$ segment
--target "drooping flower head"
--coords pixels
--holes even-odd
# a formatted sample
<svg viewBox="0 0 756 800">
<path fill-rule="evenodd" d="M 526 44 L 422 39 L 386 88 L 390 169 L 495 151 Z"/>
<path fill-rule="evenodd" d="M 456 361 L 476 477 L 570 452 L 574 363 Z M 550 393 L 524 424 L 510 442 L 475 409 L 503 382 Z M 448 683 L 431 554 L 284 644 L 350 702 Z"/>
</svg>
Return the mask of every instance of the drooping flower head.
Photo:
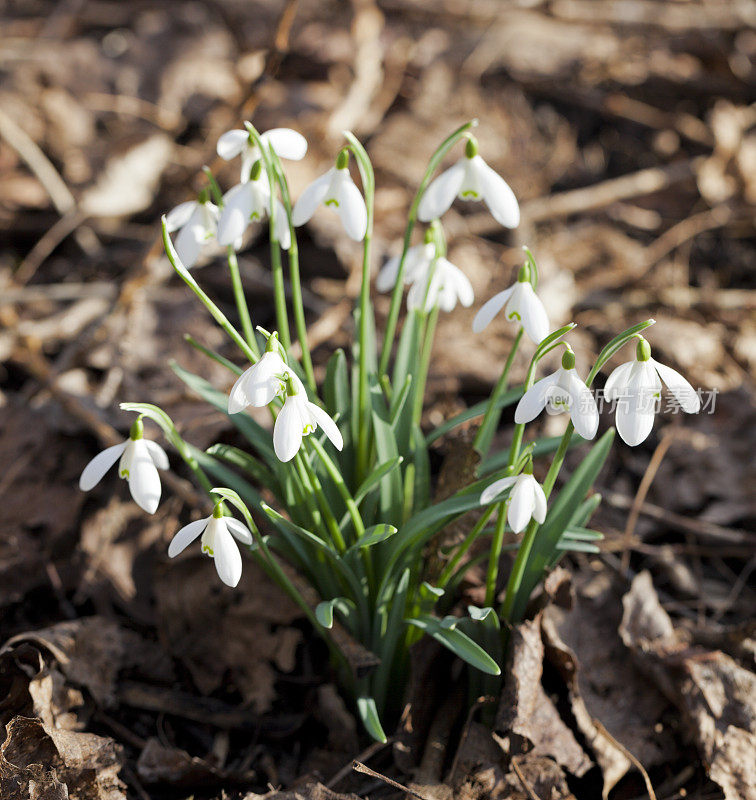
<svg viewBox="0 0 756 800">
<path fill-rule="evenodd" d="M 286 376 L 286 398 L 284 404 L 275 421 L 273 436 L 274 451 L 281 462 L 288 462 L 296 455 L 301 446 L 303 437 L 312 433 L 320 426 L 328 438 L 339 451 L 343 449 L 343 439 L 337 425 L 327 413 L 314 403 L 308 400 L 306 391 L 301 382 L 295 381 L 293 374 L 289 371 Z"/>
<path fill-rule="evenodd" d="M 203 553 L 214 559 L 216 570 L 222 582 L 231 587 L 237 586 L 242 575 L 242 561 L 239 549 L 234 539 L 248 546 L 253 544 L 252 534 L 246 526 L 234 518 L 223 515 L 222 504 L 217 503 L 211 516 L 190 523 L 179 530 L 170 543 L 168 550 L 169 557 L 174 558 L 201 535 L 201 549 Z"/>
<path fill-rule="evenodd" d="M 418 207 L 418 219 L 426 222 L 440 217 L 449 209 L 455 198 L 467 201 L 484 201 L 496 221 L 508 228 L 516 228 L 520 220 L 520 212 L 516 197 L 509 186 L 482 158 L 478 153 L 478 143 L 474 137 L 469 136 L 466 143 L 465 156 L 435 179 L 427 188 Z"/>
<path fill-rule="evenodd" d="M 538 523 L 543 523 L 546 517 L 547 503 L 543 489 L 532 474 L 532 460 L 529 460 L 522 473 L 517 476 L 507 477 L 496 481 L 486 488 L 481 495 L 480 501 L 482 505 L 487 505 L 497 498 L 506 489 L 511 488 L 507 504 L 507 520 L 513 532 L 518 533 L 523 531 L 531 519 L 535 519 Z"/>
<path fill-rule="evenodd" d="M 143 423 L 140 416 L 131 426 L 130 435 L 126 441 L 108 448 L 97 455 L 86 465 L 80 477 L 79 488 L 83 491 L 89 491 L 97 485 L 113 464 L 120 458 L 118 473 L 121 478 L 127 480 L 132 498 L 146 513 L 153 514 L 157 509 L 161 494 L 161 487 L 158 469 L 168 469 L 169 465 L 168 458 L 164 450 L 157 443 L 143 438 Z"/>
<path fill-rule="evenodd" d="M 618 367 L 609 375 L 603 392 L 607 400 L 616 402 L 616 428 L 622 439 L 630 446 L 638 445 L 646 439 L 650 433 L 661 396 L 663 380 L 685 413 L 697 413 L 700 409 L 700 398 L 690 383 L 675 370 L 659 363 L 651 357 L 651 349 L 646 339 L 640 336 L 636 349 L 636 359 Z"/>
<path fill-rule="evenodd" d="M 178 231 L 175 243 L 175 249 L 182 263 L 188 268 L 194 266 L 199 258 L 203 247 L 215 239 L 217 234 L 219 211 L 218 207 L 208 200 L 207 193 L 203 191 L 197 201 L 189 201 L 179 204 L 166 215 L 166 226 L 169 233 Z"/>
<path fill-rule="evenodd" d="M 535 383 L 521 398 L 515 410 L 515 422 L 520 425 L 531 421 L 545 409 L 552 415 L 568 411 L 577 433 L 585 439 L 593 439 L 598 429 L 599 418 L 597 406 L 593 395 L 576 371 L 574 354 L 570 348 L 564 352 L 561 366 L 557 371 Z"/>
<path fill-rule="evenodd" d="M 304 191 L 295 204 L 292 215 L 293 224 L 298 227 L 308 222 L 321 204 L 334 209 L 339 216 L 346 232 L 351 238 L 357 241 L 364 239 L 367 229 L 367 211 L 363 197 L 350 175 L 348 167 L 349 159 L 349 148 L 344 148 L 339 152 L 334 166 L 310 184 Z"/>
<path fill-rule="evenodd" d="M 443 256 L 439 256 L 422 272 L 418 269 L 413 283 L 408 293 L 407 306 L 409 310 L 422 310 L 427 313 L 437 306 L 442 310 L 448 312 L 452 310 L 458 302 L 465 307 L 471 306 L 474 300 L 474 292 L 470 281 L 462 271 Z"/>
<path fill-rule="evenodd" d="M 473 321 L 473 331 L 477 333 L 483 331 L 500 311 L 504 308 L 506 319 L 520 323 L 533 343 L 538 344 L 549 334 L 549 320 L 543 304 L 534 291 L 531 281 L 531 270 L 527 262 L 520 268 L 516 283 L 505 290 L 495 295 L 482 306 Z"/>
<path fill-rule="evenodd" d="M 270 209 L 270 185 L 261 161 L 257 160 L 251 166 L 247 180 L 233 187 L 223 197 L 224 202 L 218 223 L 218 240 L 220 244 L 237 246 L 247 227 L 251 222 L 264 220 Z M 287 251 L 291 245 L 290 231 L 284 206 L 276 199 L 276 209 L 273 230 L 274 239 Z"/>
<path fill-rule="evenodd" d="M 302 385 L 296 375 L 292 373 L 282 356 L 277 334 L 275 331 L 268 339 L 265 352 L 258 361 L 242 373 L 233 386 L 229 395 L 228 414 L 239 413 L 248 406 L 261 407 L 268 405 L 278 396 L 284 395 L 286 388 L 286 375 L 290 373 L 292 382 L 298 387 Z"/>
<path fill-rule="evenodd" d="M 248 182 L 252 165 L 261 158 L 261 153 L 256 143 L 247 130 L 235 129 L 222 134 L 217 143 L 217 154 L 225 160 L 230 160 L 241 154 L 241 182 Z M 264 144 L 271 146 L 279 157 L 290 160 L 301 160 L 307 152 L 307 141 L 299 132 L 286 128 L 275 128 L 261 134 L 260 138 Z"/>
</svg>

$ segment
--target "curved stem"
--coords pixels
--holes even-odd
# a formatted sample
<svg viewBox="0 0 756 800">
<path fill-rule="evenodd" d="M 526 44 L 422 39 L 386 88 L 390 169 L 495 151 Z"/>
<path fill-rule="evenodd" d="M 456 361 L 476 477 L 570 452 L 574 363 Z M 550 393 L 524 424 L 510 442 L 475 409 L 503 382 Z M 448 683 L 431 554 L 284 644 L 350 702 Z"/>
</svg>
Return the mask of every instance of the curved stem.
<svg viewBox="0 0 756 800">
<path fill-rule="evenodd" d="M 227 251 L 227 258 L 232 284 L 233 292 L 244 336 L 250 346 L 256 346 L 255 334 L 242 284 L 237 256 L 232 246 L 228 246 Z"/>
<path fill-rule="evenodd" d="M 397 324 L 404 283 L 405 262 L 417 216 L 418 207 L 437 167 L 448 151 L 463 137 L 466 132 L 477 125 L 477 120 L 473 119 L 461 126 L 445 139 L 432 155 L 409 211 L 407 224 L 404 237 L 403 250 L 400 258 L 395 285 L 392 294 L 390 308 L 386 324 L 378 372 L 379 377 L 386 375 Z"/>
<path fill-rule="evenodd" d="M 496 505 L 492 504 L 487 508 L 459 546 L 456 552 L 442 571 L 437 582 L 438 588 L 444 588 L 454 574 L 459 563 L 483 530 L 489 519 L 496 509 Z"/>
</svg>

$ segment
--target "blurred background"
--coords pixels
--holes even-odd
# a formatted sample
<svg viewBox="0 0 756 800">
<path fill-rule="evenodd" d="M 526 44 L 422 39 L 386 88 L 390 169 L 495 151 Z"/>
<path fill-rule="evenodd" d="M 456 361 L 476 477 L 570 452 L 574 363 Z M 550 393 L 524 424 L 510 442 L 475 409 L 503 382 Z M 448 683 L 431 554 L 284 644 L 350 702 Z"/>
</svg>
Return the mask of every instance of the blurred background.
<svg viewBox="0 0 756 800">
<path fill-rule="evenodd" d="M 202 165 L 211 165 L 225 191 L 238 180 L 238 166 L 214 155 L 218 135 L 250 119 L 258 129 L 293 126 L 310 141 L 306 159 L 284 164 L 295 196 L 333 159 L 348 128 L 363 141 L 377 170 L 375 269 L 399 251 L 409 203 L 434 148 L 457 125 L 477 116 L 481 154 L 510 183 L 522 205 L 522 225 L 506 232 L 477 204 L 457 204 L 444 218 L 452 261 L 471 278 L 477 304 L 441 317 L 425 419 L 432 425 L 487 395 L 509 350 L 512 330 L 501 317 L 480 337 L 470 331 L 476 307 L 511 283 L 526 243 L 540 264 L 542 296 L 554 324 L 579 323 L 571 338 L 583 376 L 599 350 L 616 332 L 650 316 L 658 322 L 647 334 L 656 358 L 679 370 L 704 391 L 705 408 L 697 417 L 668 413 L 641 447 L 616 446 L 596 488 L 605 500 L 591 524 L 606 534 L 601 554 L 570 561 L 576 606 L 564 615 L 564 640 L 584 668 L 580 685 L 561 679 L 552 663 L 542 680 L 590 758 L 583 766 L 559 762 L 551 796 L 643 797 L 645 783 L 624 747 L 646 766 L 664 797 L 755 797 L 756 779 L 747 765 L 756 745 L 753 660 L 754 548 L 756 301 L 756 4 L 750 0 L 521 0 L 353 0 L 349 2 L 218 0 L 6 0 L 0 7 L 0 641 L 1 796 L 92 798 L 233 797 L 314 780 L 362 793 L 397 794 L 378 780 L 357 782 L 341 770 L 361 751 L 353 718 L 332 684 L 322 649 L 292 606 L 248 565 L 237 593 L 219 587 L 210 563 L 196 555 L 168 565 L 165 545 L 200 500 L 178 462 L 157 515 L 145 518 L 113 473 L 89 496 L 77 491 L 78 474 L 95 452 L 124 437 L 131 419 L 117 411 L 120 400 L 161 404 L 196 446 L 234 439 L 227 420 L 188 395 L 167 365 L 172 358 L 227 390 L 227 372 L 183 343 L 185 333 L 238 359 L 161 255 L 159 216 L 203 188 Z M 362 247 L 346 239 L 335 216 L 319 212 L 300 236 L 306 308 L 319 376 L 330 352 L 350 341 L 352 300 L 358 289 Z M 628 671 L 628 632 L 620 638 L 621 599 L 644 573 L 685 646 L 705 648 L 720 699 L 698 706 L 677 680 Z M 489 784 L 470 778 L 490 754 L 456 758 L 450 749 L 435 784 L 467 788 L 467 796 L 528 796 L 524 782 L 502 767 Z M 273 325 L 267 234 L 255 230 L 239 260 L 255 324 Z M 193 274 L 233 318 L 233 299 L 223 260 L 210 256 Z M 585 716 L 609 730 L 614 746 L 595 744 Z M 439 443 L 438 466 L 465 443 Z M 374 297 L 379 325 L 388 310 L 388 297 Z M 565 422 L 549 417 L 542 429 L 558 434 Z M 473 574 L 465 599 L 475 602 L 480 590 Z M 310 782 L 307 797 L 334 797 Z M 525 356 L 515 362 L 515 378 L 525 375 Z M 395 769 L 388 747 L 381 768 Z"/>
</svg>

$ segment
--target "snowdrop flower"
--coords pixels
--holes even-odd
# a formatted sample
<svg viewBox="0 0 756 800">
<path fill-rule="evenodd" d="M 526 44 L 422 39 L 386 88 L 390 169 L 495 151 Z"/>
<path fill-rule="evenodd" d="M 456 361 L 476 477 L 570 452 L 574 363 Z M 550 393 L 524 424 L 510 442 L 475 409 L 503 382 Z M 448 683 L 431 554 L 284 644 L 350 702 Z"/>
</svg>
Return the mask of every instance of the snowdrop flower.
<svg viewBox="0 0 756 800">
<path fill-rule="evenodd" d="M 555 414 L 568 410 L 577 433 L 585 439 L 592 439 L 596 435 L 599 419 L 596 403 L 592 393 L 578 375 L 575 369 L 575 357 L 570 349 L 563 354 L 561 368 L 539 381 L 522 396 L 515 410 L 515 423 L 522 424 L 531 421 L 546 408 L 549 414 Z"/>
<path fill-rule="evenodd" d="M 242 575 L 242 561 L 240 552 L 234 538 L 245 545 L 253 545 L 253 537 L 248 528 L 233 517 L 224 516 L 220 502 L 215 507 L 211 516 L 188 524 L 177 532 L 170 543 L 168 550 L 169 557 L 174 558 L 201 535 L 201 551 L 213 558 L 218 575 L 225 585 L 236 587 Z"/>
<path fill-rule="evenodd" d="M 436 245 L 427 238 L 423 243 L 409 248 L 405 257 L 404 284 L 411 284 L 429 272 L 436 253 Z M 376 279 L 376 289 L 381 292 L 386 292 L 392 290 L 397 280 L 399 265 L 401 257 L 397 256 L 389 259 L 381 269 Z"/>
<path fill-rule="evenodd" d="M 273 436 L 274 451 L 281 462 L 288 462 L 294 457 L 301 447 L 303 436 L 308 435 L 320 426 L 328 438 L 339 451 L 343 449 L 343 438 L 336 424 L 327 413 L 314 403 L 308 401 L 306 391 L 301 384 L 293 380 L 293 376 L 290 371 L 287 376 L 285 402 L 275 421 Z"/>
<path fill-rule="evenodd" d="M 218 242 L 223 245 L 233 245 L 236 249 L 250 221 L 262 221 L 270 210 L 270 187 L 260 159 L 252 165 L 248 181 L 237 184 L 224 195 L 224 203 L 218 223 Z M 286 212 L 280 201 L 276 199 L 276 211 L 273 229 L 274 239 L 279 242 L 282 248 L 288 250 L 291 244 L 290 232 Z"/>
<path fill-rule="evenodd" d="M 249 180 L 250 169 L 255 162 L 261 158 L 261 153 L 247 130 L 235 129 L 222 134 L 217 143 L 217 154 L 225 160 L 230 160 L 238 155 L 242 155 L 241 168 L 241 183 Z M 265 144 L 271 146 L 279 157 L 291 160 L 301 160 L 305 156 L 307 149 L 307 140 L 299 133 L 289 128 L 276 128 L 263 133 L 260 137 Z"/>
<path fill-rule="evenodd" d="M 348 236 L 357 241 L 361 241 L 365 236 L 367 228 L 367 213 L 364 199 L 351 177 L 348 169 L 349 151 L 345 147 L 339 153 L 334 167 L 311 183 L 304 191 L 294 206 L 292 218 L 294 225 L 298 227 L 308 222 L 320 205 L 333 206 L 340 217 Z"/>
<path fill-rule="evenodd" d="M 503 308 L 507 319 L 518 321 L 534 344 L 538 344 L 549 334 L 549 320 L 543 304 L 536 294 L 530 280 L 530 266 L 526 263 L 520 269 L 516 284 L 495 295 L 482 306 L 473 321 L 472 327 L 475 334 L 483 331 Z"/>
<path fill-rule="evenodd" d="M 129 439 L 122 443 L 108 448 L 97 455 L 86 465 L 80 477 L 79 488 L 83 491 L 88 491 L 95 487 L 114 463 L 120 458 L 118 470 L 119 476 L 128 481 L 130 491 L 133 499 L 143 510 L 150 514 L 155 513 L 161 496 L 161 487 L 158 469 L 169 469 L 168 457 L 165 452 L 157 443 L 143 438 L 143 422 L 139 417 L 131 427 Z"/>
<path fill-rule="evenodd" d="M 268 339 L 265 352 L 258 361 L 242 373 L 233 386 L 229 395 L 228 414 L 239 413 L 248 406 L 261 407 L 268 405 L 275 397 L 284 393 L 286 389 L 286 377 L 288 373 L 298 390 L 302 385 L 298 377 L 292 373 L 280 353 L 277 334 L 275 331 Z"/>
<path fill-rule="evenodd" d="M 650 345 L 643 337 L 639 337 L 635 361 L 628 362 L 616 368 L 609 376 L 604 391 L 607 400 L 616 402 L 616 428 L 622 439 L 630 446 L 638 445 L 647 438 L 652 428 L 658 401 L 661 397 L 662 380 L 686 413 L 697 413 L 700 409 L 700 398 L 687 380 L 675 370 L 652 359 Z"/>
<path fill-rule="evenodd" d="M 516 534 L 523 531 L 531 518 L 540 523 L 544 523 L 547 507 L 547 501 L 543 490 L 532 474 L 532 463 L 530 463 L 520 475 L 501 479 L 493 483 L 484 490 L 480 499 L 481 505 L 486 505 L 493 501 L 501 492 L 511 487 L 511 491 L 508 499 L 507 520 L 511 528 Z"/>
<path fill-rule="evenodd" d="M 422 221 L 430 221 L 443 215 L 450 207 L 456 197 L 465 200 L 479 201 L 484 200 L 495 220 L 507 228 L 515 228 L 519 224 L 520 216 L 519 207 L 515 196 L 508 184 L 478 155 L 478 144 L 474 137 L 469 137 L 466 144 L 464 157 L 434 180 L 428 187 L 418 207 L 418 218 Z"/>
<path fill-rule="evenodd" d="M 169 233 L 179 231 L 175 241 L 175 249 L 181 261 L 187 268 L 191 268 L 197 261 L 204 245 L 216 238 L 217 233 L 219 208 L 209 201 L 203 192 L 198 201 L 190 201 L 179 204 L 166 215 L 166 226 Z"/>
<path fill-rule="evenodd" d="M 407 306 L 409 310 L 423 310 L 427 313 L 437 305 L 442 310 L 448 312 L 454 308 L 458 302 L 465 307 L 471 306 L 474 300 L 474 292 L 470 282 L 463 272 L 444 257 L 438 257 L 423 269 L 418 267 L 413 278 L 414 282 L 407 296 Z"/>
</svg>

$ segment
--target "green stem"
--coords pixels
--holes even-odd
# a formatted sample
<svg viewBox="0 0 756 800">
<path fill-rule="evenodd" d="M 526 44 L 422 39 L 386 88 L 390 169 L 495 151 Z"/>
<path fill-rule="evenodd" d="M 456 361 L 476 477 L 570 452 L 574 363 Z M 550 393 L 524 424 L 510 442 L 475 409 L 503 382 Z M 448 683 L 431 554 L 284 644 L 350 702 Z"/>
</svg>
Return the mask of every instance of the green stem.
<svg viewBox="0 0 756 800">
<path fill-rule="evenodd" d="M 496 509 L 496 505 L 492 504 L 487 508 L 459 546 L 456 552 L 442 571 L 437 583 L 439 588 L 444 588 L 454 573 L 461 560 L 484 529 L 486 524 Z"/>
<path fill-rule="evenodd" d="M 425 331 L 416 385 L 414 391 L 414 395 L 413 420 L 414 424 L 419 426 L 422 414 L 425 389 L 432 351 L 434 336 L 439 314 L 439 307 L 437 304 L 429 314 L 428 320 Z"/>
<path fill-rule="evenodd" d="M 501 611 L 501 617 L 511 623 L 516 622 L 511 617 L 514 604 L 525 574 L 530 553 L 540 524 L 535 520 L 531 520 L 526 530 L 508 581 L 505 598 Z M 543 488 L 547 501 L 553 487 L 566 454 L 574 428 L 572 422 L 570 422 L 561 440 L 543 484 Z"/>
<path fill-rule="evenodd" d="M 238 376 L 242 374 L 243 370 L 227 359 L 218 353 L 206 347 L 189 334 L 184 334 L 184 339 L 188 344 L 214 361 L 225 367 Z"/>
<path fill-rule="evenodd" d="M 259 353 L 256 342 L 247 342 L 218 307 L 201 288 L 180 260 L 175 250 L 166 226 L 165 217 L 162 217 L 162 229 L 163 241 L 166 253 L 174 269 L 205 306 L 218 324 L 229 336 L 242 351 L 247 359 L 253 363 L 259 360 Z"/>
<path fill-rule="evenodd" d="M 227 247 L 227 257 L 232 284 L 233 292 L 245 339 L 253 349 L 257 347 L 255 335 L 247 303 L 242 284 L 237 256 L 232 246 Z"/>
<path fill-rule="evenodd" d="M 506 518 L 507 502 L 501 502 L 498 506 L 498 511 L 499 515 L 492 542 L 491 547 L 486 579 L 486 590 L 484 606 L 489 607 L 493 605 L 495 598 L 496 586 L 498 575 L 499 564 L 506 525 Z"/>
<path fill-rule="evenodd" d="M 288 252 L 288 258 L 292 297 L 292 303 L 296 329 L 302 353 L 301 359 L 309 389 L 314 395 L 317 390 L 310 350 L 307 339 L 307 332 L 299 266 L 298 246 L 295 228 L 292 221 L 292 208 L 288 184 L 279 159 L 272 147 L 270 147 L 270 156 L 281 191 L 282 202 L 286 212 L 291 242 Z"/>
<path fill-rule="evenodd" d="M 323 490 L 319 479 L 305 455 L 300 453 L 296 455 L 300 460 L 300 462 L 309 479 L 311 487 L 320 507 L 325 523 L 333 542 L 340 554 L 343 554 L 347 548 L 340 529 Z"/>
<path fill-rule="evenodd" d="M 280 246 L 271 233 L 270 243 L 273 285 L 274 291 L 274 301 L 277 327 L 281 344 L 287 352 L 291 345 L 291 339 L 286 305 L 285 286 Z M 271 215 L 271 231 L 274 219 Z"/>
<path fill-rule="evenodd" d="M 417 220 L 417 210 L 436 169 L 448 151 L 463 137 L 466 132 L 477 125 L 477 120 L 473 119 L 461 126 L 445 139 L 432 155 L 425 173 L 410 208 L 404 238 L 403 248 L 398 268 L 396 281 L 392 294 L 390 308 L 386 324 L 378 372 L 379 377 L 386 375 L 397 325 L 404 285 L 404 277 L 406 257 L 410 245 L 412 233 Z"/>
<path fill-rule="evenodd" d="M 485 459 L 489 449 L 500 419 L 502 410 L 498 403 L 508 384 L 508 377 L 518 348 L 523 336 L 524 329 L 520 326 L 502 372 L 489 401 L 484 418 L 473 442 L 473 447 L 481 456 L 481 460 Z"/>
<path fill-rule="evenodd" d="M 339 470 L 324 448 L 317 439 L 311 437 L 311 443 L 313 448 L 317 453 L 344 502 L 355 529 L 356 538 L 359 539 L 365 532 L 365 528 L 358 508 Z"/>
</svg>

